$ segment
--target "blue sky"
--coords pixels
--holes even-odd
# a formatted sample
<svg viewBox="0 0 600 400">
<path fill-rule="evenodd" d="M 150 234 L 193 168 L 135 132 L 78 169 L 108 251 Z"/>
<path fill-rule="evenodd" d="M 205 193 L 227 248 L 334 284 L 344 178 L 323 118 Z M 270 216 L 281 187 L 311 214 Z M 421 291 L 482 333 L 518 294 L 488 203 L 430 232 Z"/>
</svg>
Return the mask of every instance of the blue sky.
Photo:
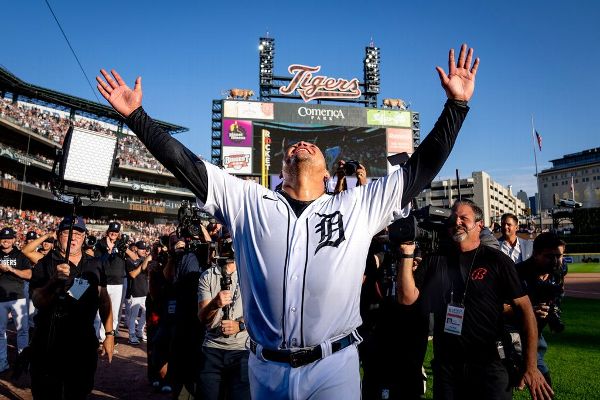
<svg viewBox="0 0 600 400">
<path fill-rule="evenodd" d="M 258 38 L 268 32 L 276 41 L 275 74 L 285 75 L 288 64 L 322 65 L 322 73 L 336 77 L 361 77 L 364 49 L 372 37 L 381 51 L 381 98 L 398 97 L 410 101 L 413 110 L 420 112 L 422 135 L 427 133 L 439 115 L 445 98 L 434 68 L 438 64 L 446 68 L 447 50 L 466 41 L 481 59 L 475 96 L 470 102 L 471 110 L 455 148 L 439 177 L 453 177 L 456 167 L 464 177 L 477 170 L 485 170 L 497 181 L 532 194 L 536 191 L 531 131 L 531 116 L 543 138 L 543 150 L 538 156 L 539 169 L 550 167 L 550 161 L 565 154 L 600 146 L 598 99 L 600 91 L 600 2 L 590 0 L 570 2 L 558 1 L 380 1 L 240 1 L 218 2 L 188 1 L 159 2 L 106 0 L 101 3 L 60 0 L 49 0 L 91 80 L 100 68 L 116 68 L 131 85 L 138 74 L 143 77 L 145 109 L 154 117 L 191 128 L 178 138 L 195 152 L 210 159 L 211 99 L 221 98 L 224 90 L 234 87 L 258 89 Z M 1 65 L 25 81 L 88 99 L 95 98 L 43 0 L 4 2 Z"/>
</svg>

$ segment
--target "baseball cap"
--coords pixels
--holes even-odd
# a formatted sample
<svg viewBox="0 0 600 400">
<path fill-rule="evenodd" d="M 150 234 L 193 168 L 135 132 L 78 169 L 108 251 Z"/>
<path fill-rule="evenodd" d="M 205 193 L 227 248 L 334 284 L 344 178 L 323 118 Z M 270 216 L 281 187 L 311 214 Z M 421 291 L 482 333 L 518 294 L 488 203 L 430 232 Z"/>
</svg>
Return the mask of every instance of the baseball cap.
<svg viewBox="0 0 600 400">
<path fill-rule="evenodd" d="M 13 229 L 9 227 L 4 227 L 0 232 L 0 239 L 12 239 L 16 238 L 16 233 Z"/>
<path fill-rule="evenodd" d="M 121 226 L 121 225 L 119 222 L 113 221 L 114 222 L 110 222 L 108 226 L 107 232 L 120 232 Z"/>
<path fill-rule="evenodd" d="M 149 248 L 147 244 L 143 241 L 139 241 L 135 243 L 135 247 L 139 250 L 147 250 Z"/>
<path fill-rule="evenodd" d="M 37 233 L 34 231 L 28 231 L 25 236 L 25 240 L 28 241 L 37 239 L 38 237 Z"/>
<path fill-rule="evenodd" d="M 73 225 L 73 229 L 76 230 L 83 232 L 86 232 L 86 226 L 84 221 L 82 217 L 81 216 L 77 216 L 75 220 Z M 66 216 L 60 223 L 58 229 L 59 232 L 64 230 L 69 229 L 72 220 L 72 216 Z"/>
</svg>

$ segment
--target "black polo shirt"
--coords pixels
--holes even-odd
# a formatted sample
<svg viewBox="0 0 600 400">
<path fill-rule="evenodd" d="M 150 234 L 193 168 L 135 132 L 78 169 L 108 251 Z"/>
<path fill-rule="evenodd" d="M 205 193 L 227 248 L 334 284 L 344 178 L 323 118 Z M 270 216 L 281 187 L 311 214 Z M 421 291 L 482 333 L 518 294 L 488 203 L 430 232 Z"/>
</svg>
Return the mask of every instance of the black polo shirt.
<svg viewBox="0 0 600 400">
<path fill-rule="evenodd" d="M 0 272 L 0 302 L 14 301 L 15 300 L 24 298 L 24 280 L 11 272 Z M 8 254 L 0 250 L 0 264 L 8 265 L 18 270 L 24 270 L 31 269 L 31 265 L 28 259 L 16 248 L 14 247 Z"/>
<path fill-rule="evenodd" d="M 142 270 L 135 278 L 131 278 L 128 274 L 128 279 L 127 298 L 134 297 L 145 297 L 148 292 L 148 267 L 146 270 Z M 126 267 L 128 273 L 139 267 L 143 262 L 143 258 L 138 258 L 136 261 L 129 258 L 126 261 Z"/>
<path fill-rule="evenodd" d="M 498 250 L 480 244 L 479 249 L 463 253 L 454 250 L 443 256 L 434 256 L 424 259 L 420 267 L 424 269 L 424 278 L 420 290 L 422 305 L 426 310 L 435 313 L 434 349 L 436 358 L 455 360 L 492 360 L 497 358 L 495 342 L 501 338 L 503 325 L 502 314 L 505 299 L 515 299 L 524 295 L 514 264 L 510 258 Z M 444 332 L 446 310 L 452 294 L 455 303 L 464 302 L 465 311 L 461 336 Z"/>
<path fill-rule="evenodd" d="M 114 246 L 111 253 L 110 251 L 109 253 L 106 236 L 98 242 L 95 251 L 95 257 L 99 257 L 104 264 L 106 277 L 108 285 L 123 285 L 123 281 L 126 276 L 126 269 L 125 254 L 119 254 L 118 249 Z"/>
<path fill-rule="evenodd" d="M 51 331 L 52 324 L 56 330 L 54 336 L 58 342 L 62 342 L 62 334 L 68 343 L 97 342 L 94 326 L 95 317 L 99 307 L 99 287 L 106 287 L 106 279 L 100 259 L 84 254 L 78 265 L 70 264 L 70 278 L 65 284 L 64 290 L 66 291 L 72 286 L 74 277 L 81 278 L 86 280 L 90 285 L 77 301 L 67 293 L 61 301 L 57 300 L 48 307 L 39 309 L 34 319 L 36 326 L 36 337 L 47 338 Z M 30 283 L 30 287 L 32 291 L 38 288 L 45 286 L 56 271 L 56 266 L 63 263 L 64 259 L 59 255 L 58 251 L 54 250 L 49 253 L 35 265 Z M 58 309 L 60 317 L 55 317 Z"/>
</svg>

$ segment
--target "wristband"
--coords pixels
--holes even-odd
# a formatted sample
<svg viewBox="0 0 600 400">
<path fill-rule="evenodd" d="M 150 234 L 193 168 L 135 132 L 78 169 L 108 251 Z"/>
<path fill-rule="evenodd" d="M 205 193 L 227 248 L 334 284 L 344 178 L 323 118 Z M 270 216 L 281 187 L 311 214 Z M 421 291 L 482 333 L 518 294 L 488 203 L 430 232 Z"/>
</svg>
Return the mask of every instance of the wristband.
<svg viewBox="0 0 600 400">
<path fill-rule="evenodd" d="M 116 330 L 112 330 L 112 331 L 105 332 L 105 335 L 108 336 L 114 336 L 116 337 L 117 332 Z"/>
<path fill-rule="evenodd" d="M 400 253 L 399 258 L 406 259 L 414 258 L 414 253 L 412 254 L 401 254 Z"/>
</svg>

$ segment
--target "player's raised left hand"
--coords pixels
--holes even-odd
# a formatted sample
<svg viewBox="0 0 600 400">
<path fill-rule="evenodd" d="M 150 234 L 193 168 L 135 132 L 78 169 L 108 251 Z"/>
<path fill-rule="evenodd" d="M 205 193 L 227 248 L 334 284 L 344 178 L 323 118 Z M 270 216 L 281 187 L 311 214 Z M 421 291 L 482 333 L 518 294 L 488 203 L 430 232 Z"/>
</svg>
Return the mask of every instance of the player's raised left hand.
<svg viewBox="0 0 600 400">
<path fill-rule="evenodd" d="M 467 49 L 467 44 L 462 44 L 457 64 L 455 61 L 454 49 L 450 49 L 448 60 L 448 75 L 441 67 L 437 66 L 436 69 L 439 75 L 441 83 L 449 99 L 465 101 L 469 101 L 473 94 L 475 85 L 475 78 L 479 65 L 479 58 L 476 58 L 472 66 L 471 65 L 473 57 L 473 48 Z"/>
<path fill-rule="evenodd" d="M 134 111 L 142 105 L 142 92 L 141 77 L 138 76 L 133 90 L 127 86 L 122 78 L 115 70 L 111 70 L 112 76 L 105 70 L 101 69 L 101 73 L 103 77 L 97 76 L 96 79 L 98 83 L 97 88 L 104 98 L 110 103 L 113 108 L 126 118 Z"/>
</svg>

